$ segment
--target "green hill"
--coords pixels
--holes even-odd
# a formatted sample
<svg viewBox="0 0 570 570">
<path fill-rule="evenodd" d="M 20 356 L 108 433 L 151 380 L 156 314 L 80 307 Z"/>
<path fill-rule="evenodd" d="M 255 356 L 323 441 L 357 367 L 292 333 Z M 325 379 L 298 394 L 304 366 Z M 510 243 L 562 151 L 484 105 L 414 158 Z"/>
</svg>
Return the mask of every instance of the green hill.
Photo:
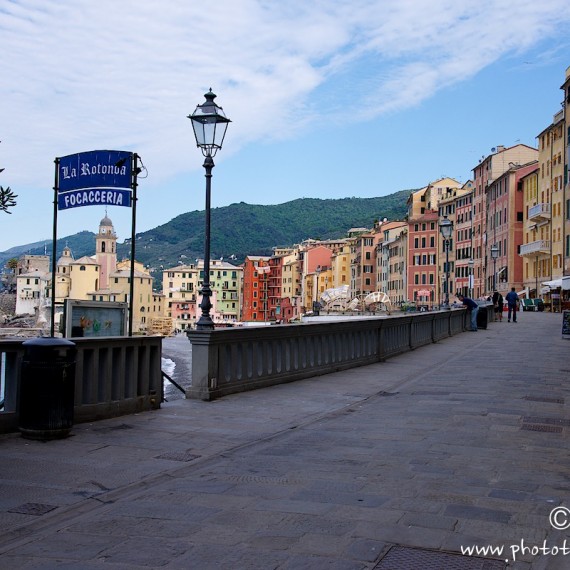
<svg viewBox="0 0 570 570">
<path fill-rule="evenodd" d="M 390 195 L 374 198 L 314 199 L 300 199 L 277 205 L 252 205 L 242 202 L 211 210 L 211 258 L 236 256 L 236 263 L 241 263 L 246 255 L 271 255 L 273 247 L 293 245 L 307 239 L 336 239 L 344 236 L 351 227 L 373 227 L 375 220 L 386 218 L 390 220 L 403 219 L 406 214 L 406 202 L 412 190 L 403 190 Z M 181 263 L 191 263 L 204 256 L 204 211 L 192 211 L 178 216 L 167 223 L 150 230 L 137 234 L 136 259 L 151 269 L 153 276 L 160 282 L 162 269 L 176 266 Z M 94 253 L 94 233 L 85 231 L 58 240 L 58 257 L 67 243 L 76 258 Z M 9 257 L 17 257 L 23 253 L 43 255 L 45 247 L 51 255 L 51 240 L 19 247 L 0 253 L 2 266 Z M 118 245 L 118 259 L 130 257 L 130 238 Z"/>
</svg>

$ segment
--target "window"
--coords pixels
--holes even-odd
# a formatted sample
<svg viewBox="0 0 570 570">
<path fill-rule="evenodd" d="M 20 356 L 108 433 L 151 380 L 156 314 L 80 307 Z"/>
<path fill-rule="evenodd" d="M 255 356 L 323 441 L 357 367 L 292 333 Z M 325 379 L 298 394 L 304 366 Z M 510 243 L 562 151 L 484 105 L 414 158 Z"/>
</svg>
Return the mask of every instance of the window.
<svg viewBox="0 0 570 570">
<path fill-rule="evenodd" d="M 85 271 L 86 269 L 87 268 L 83 265 L 81 266 L 80 267 L 80 271 Z"/>
</svg>

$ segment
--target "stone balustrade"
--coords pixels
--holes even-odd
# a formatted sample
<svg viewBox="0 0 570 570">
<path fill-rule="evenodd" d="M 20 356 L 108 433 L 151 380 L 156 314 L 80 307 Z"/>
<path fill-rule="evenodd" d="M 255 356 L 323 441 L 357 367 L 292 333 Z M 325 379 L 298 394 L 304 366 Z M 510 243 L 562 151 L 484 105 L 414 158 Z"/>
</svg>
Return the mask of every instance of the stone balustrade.
<svg viewBox="0 0 570 570">
<path fill-rule="evenodd" d="M 212 331 L 188 331 L 192 354 L 192 384 L 185 396 L 208 401 L 234 393 L 307 378 L 374 363 L 464 331 L 469 317 L 464 309 L 449 310 L 332 322 L 220 329 Z M 73 339 L 77 349 L 75 377 L 75 422 L 86 422 L 159 408 L 163 397 L 163 380 L 161 368 L 162 337 L 79 338 Z M 0 393 L 3 403 L 0 413 L 0 433 L 16 431 L 18 426 L 19 399 L 18 395 L 25 352 L 22 339 L 0 339 Z M 492 305 L 486 305 L 489 321 L 494 318 Z"/>
<path fill-rule="evenodd" d="M 75 379 L 75 401 L 74 414 L 75 422 L 87 422 L 132 413 L 159 408 L 162 400 L 163 388 L 161 365 L 162 337 L 112 337 L 107 338 L 71 338 L 77 349 Z M 22 363 L 25 357 L 25 348 L 22 344 L 24 340 L 5 340 L 0 340 L 0 384 L 2 388 L 3 408 L 0 412 L 0 433 L 14 431 L 18 428 L 19 389 Z"/>
<path fill-rule="evenodd" d="M 206 331 L 189 331 L 187 335 L 192 345 L 192 387 L 185 392 L 188 398 L 210 400 L 234 393 L 302 379 L 378 362 L 390 357 L 465 331 L 467 315 L 464 309 L 453 310 L 406 314 L 396 316 L 294 325 L 282 325 Z M 492 305 L 486 309 L 492 319 Z"/>
</svg>

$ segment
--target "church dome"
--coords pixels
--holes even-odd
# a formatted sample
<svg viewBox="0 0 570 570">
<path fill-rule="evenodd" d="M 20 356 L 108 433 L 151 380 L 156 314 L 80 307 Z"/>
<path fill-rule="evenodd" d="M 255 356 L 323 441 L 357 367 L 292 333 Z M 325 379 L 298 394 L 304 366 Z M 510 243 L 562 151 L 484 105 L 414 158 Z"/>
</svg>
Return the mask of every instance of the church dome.
<svg viewBox="0 0 570 570">
<path fill-rule="evenodd" d="M 57 264 L 58 265 L 68 265 L 73 261 L 74 261 L 73 255 L 70 248 L 66 245 L 63 250 L 63 255 L 58 259 Z"/>
<path fill-rule="evenodd" d="M 111 219 L 106 216 L 101 220 L 100 225 L 101 226 L 113 226 Z"/>
</svg>

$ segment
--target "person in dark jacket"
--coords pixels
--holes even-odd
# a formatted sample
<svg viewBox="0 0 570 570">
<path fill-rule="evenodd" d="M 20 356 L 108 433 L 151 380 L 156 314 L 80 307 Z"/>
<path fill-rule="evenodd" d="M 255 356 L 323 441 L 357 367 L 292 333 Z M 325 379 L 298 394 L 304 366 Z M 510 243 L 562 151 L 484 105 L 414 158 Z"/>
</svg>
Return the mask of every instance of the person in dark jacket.
<svg viewBox="0 0 570 570">
<path fill-rule="evenodd" d="M 495 316 L 495 321 L 498 320 L 502 322 L 502 316 L 504 305 L 504 300 L 502 295 L 496 290 L 493 294 L 492 301 L 494 306 Z"/>
<path fill-rule="evenodd" d="M 470 313 L 471 327 L 471 331 L 475 332 L 478 330 L 477 325 L 477 314 L 479 310 L 478 304 L 472 299 L 459 294 L 457 296 L 463 305 L 467 307 L 467 309 Z"/>
<path fill-rule="evenodd" d="M 512 313 L 513 323 L 517 323 L 517 306 L 519 301 L 518 296 L 514 287 L 512 287 L 511 291 L 506 295 L 506 299 L 508 306 L 508 323 L 511 319 L 511 315 Z"/>
</svg>

